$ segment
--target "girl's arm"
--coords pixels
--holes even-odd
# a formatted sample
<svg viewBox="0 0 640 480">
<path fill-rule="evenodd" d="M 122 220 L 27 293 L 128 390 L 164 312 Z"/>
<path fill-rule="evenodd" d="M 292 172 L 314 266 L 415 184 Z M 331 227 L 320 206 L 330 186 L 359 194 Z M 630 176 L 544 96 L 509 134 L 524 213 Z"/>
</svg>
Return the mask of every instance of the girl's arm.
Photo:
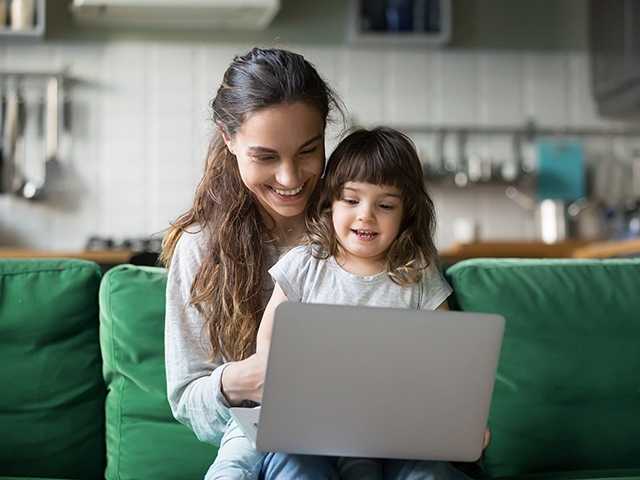
<svg viewBox="0 0 640 480">
<path fill-rule="evenodd" d="M 448 302 L 445 298 L 444 302 L 437 307 L 436 310 L 446 311 L 450 310 L 448 304 Z"/>
<path fill-rule="evenodd" d="M 257 335 L 256 351 L 259 353 L 268 351 L 270 345 L 273 327 L 274 315 L 276 307 L 287 300 L 287 297 L 276 281 L 272 295 L 264 311 Z"/>
</svg>

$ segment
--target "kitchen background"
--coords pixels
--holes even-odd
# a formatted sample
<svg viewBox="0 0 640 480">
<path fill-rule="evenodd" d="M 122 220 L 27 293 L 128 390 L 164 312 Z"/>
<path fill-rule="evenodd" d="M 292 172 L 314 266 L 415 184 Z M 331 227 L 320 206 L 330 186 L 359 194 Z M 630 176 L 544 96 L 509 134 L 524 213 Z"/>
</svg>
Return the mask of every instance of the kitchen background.
<svg viewBox="0 0 640 480">
<path fill-rule="evenodd" d="M 523 128 L 530 120 L 543 129 L 634 129 L 637 123 L 607 120 L 598 116 L 592 88 L 588 1 L 578 0 L 453 0 L 451 40 L 445 46 L 399 45 L 391 43 L 359 44 L 349 41 L 348 1 L 281 0 L 279 13 L 265 30 L 254 32 L 223 32 L 192 29 L 144 31 L 126 27 L 90 27 L 76 25 L 69 11 L 70 1 L 47 1 L 46 35 L 38 40 L 0 36 L 0 71 L 56 71 L 65 68 L 70 79 L 65 95 L 69 108 L 70 130 L 61 135 L 58 159 L 47 167 L 46 197 L 38 201 L 0 194 L 0 246 L 55 250 L 83 250 L 92 235 L 119 240 L 160 234 L 176 216 L 188 207 L 203 167 L 207 143 L 212 133 L 208 105 L 231 58 L 255 45 L 289 48 L 305 55 L 337 91 L 348 108 L 352 121 L 359 124 L 401 126 L 414 138 L 427 165 L 437 160 L 438 135 L 419 131 L 427 127 Z M 427 181 L 438 211 L 437 246 L 447 249 L 457 240 L 537 240 L 538 234 L 534 214 L 506 196 L 504 181 L 456 186 L 452 181 Z M 581 137 L 591 169 L 613 157 L 632 158 L 639 138 L 628 136 L 592 135 Z M 512 135 L 469 135 L 465 151 L 492 158 L 499 163 L 512 157 Z M 582 226 L 582 234 L 594 238 L 619 233 L 596 219 Z M 444 153 L 456 157 L 458 145 L 451 135 L 444 138 Z M 519 186 L 525 194 L 535 195 L 534 186 Z M 589 194 L 593 193 L 594 178 L 589 177 Z M 619 194 L 620 187 L 609 191 L 613 197 Z M 329 138 L 329 150 L 337 139 Z"/>
</svg>

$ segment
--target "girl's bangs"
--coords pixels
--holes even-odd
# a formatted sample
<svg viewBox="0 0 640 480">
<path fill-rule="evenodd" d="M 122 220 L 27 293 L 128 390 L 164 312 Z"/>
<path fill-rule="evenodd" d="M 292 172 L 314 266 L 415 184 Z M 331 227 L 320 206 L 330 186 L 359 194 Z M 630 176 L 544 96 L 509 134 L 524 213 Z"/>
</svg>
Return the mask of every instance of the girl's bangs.
<svg viewBox="0 0 640 480">
<path fill-rule="evenodd" d="M 364 150 L 348 152 L 339 163 L 331 176 L 331 189 L 341 190 L 345 183 L 350 182 L 357 182 L 368 183 L 376 185 L 389 185 L 394 186 L 404 191 L 407 184 L 407 172 L 405 172 L 397 158 L 397 152 L 389 152 L 386 156 L 377 149 L 364 149 Z M 336 196 L 340 195 L 340 191 L 333 192 Z"/>
</svg>

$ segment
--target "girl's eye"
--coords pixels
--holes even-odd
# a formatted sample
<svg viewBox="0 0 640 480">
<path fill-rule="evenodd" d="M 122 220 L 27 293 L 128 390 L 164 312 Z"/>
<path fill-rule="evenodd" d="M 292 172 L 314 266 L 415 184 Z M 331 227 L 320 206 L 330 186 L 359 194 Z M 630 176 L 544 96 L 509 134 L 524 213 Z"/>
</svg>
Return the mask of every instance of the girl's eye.
<svg viewBox="0 0 640 480">
<path fill-rule="evenodd" d="M 382 204 L 381 203 L 380 208 L 387 210 L 392 210 L 394 207 L 394 205 Z"/>
<path fill-rule="evenodd" d="M 354 205 L 358 203 L 359 202 L 355 199 L 349 198 L 343 198 L 343 201 L 348 204 L 350 205 Z"/>
</svg>

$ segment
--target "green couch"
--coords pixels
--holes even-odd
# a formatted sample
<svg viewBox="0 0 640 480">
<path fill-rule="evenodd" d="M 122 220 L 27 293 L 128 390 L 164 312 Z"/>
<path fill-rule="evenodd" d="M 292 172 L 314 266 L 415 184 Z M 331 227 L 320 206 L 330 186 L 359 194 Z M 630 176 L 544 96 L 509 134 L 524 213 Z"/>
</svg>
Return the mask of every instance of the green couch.
<svg viewBox="0 0 640 480">
<path fill-rule="evenodd" d="M 0 261 L 0 478 L 135 479 L 201 479 L 216 454 L 216 446 L 200 443 L 189 430 L 174 421 L 166 401 L 163 356 L 163 330 L 165 271 L 159 268 L 119 266 L 101 276 L 98 265 L 80 260 Z M 455 292 L 453 308 L 504 314 L 507 323 L 490 416 L 492 441 L 483 458 L 479 476 L 499 478 L 640 478 L 640 260 L 574 261 L 550 260 L 488 260 L 467 260 L 446 271 Z"/>
</svg>

